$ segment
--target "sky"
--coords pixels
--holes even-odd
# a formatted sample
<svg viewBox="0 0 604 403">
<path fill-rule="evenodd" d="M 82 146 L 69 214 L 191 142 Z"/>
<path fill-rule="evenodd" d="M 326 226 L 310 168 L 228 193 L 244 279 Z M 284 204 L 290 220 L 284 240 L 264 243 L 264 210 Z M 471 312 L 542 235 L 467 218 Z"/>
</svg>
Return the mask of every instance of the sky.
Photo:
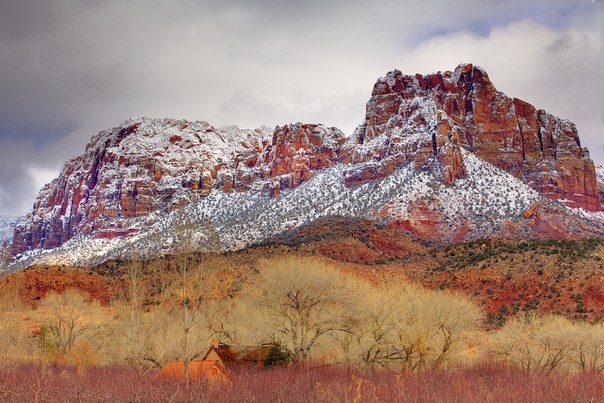
<svg viewBox="0 0 604 403">
<path fill-rule="evenodd" d="M 349 135 L 362 121 L 374 82 L 394 68 L 410 74 L 451 70 L 464 61 L 483 67 L 498 90 L 576 123 L 583 146 L 587 146 L 595 163 L 604 164 L 604 0 L 332 0 L 197 0 L 0 0 L 0 215 L 23 215 L 31 209 L 39 189 L 58 175 L 67 160 L 82 153 L 88 140 L 99 131 L 116 126 L 131 117 L 166 117 L 191 120 L 204 120 L 215 126 L 235 124 L 244 128 L 281 125 L 298 121 L 336 126 Z"/>
</svg>

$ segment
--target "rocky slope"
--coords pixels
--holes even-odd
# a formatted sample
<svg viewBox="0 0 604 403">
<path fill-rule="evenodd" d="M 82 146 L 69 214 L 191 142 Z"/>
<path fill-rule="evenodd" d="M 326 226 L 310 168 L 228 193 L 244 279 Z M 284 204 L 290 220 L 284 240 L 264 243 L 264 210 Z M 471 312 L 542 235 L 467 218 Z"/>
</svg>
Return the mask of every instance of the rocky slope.
<svg viewBox="0 0 604 403">
<path fill-rule="evenodd" d="M 574 125 L 497 91 L 482 68 L 462 64 L 454 72 L 407 76 L 397 70 L 376 81 L 363 123 L 349 139 L 337 129 L 314 124 L 292 124 L 270 129 L 243 130 L 236 127 L 215 128 L 207 123 L 165 119 L 133 119 L 93 137 L 84 154 L 69 161 L 60 176 L 41 191 L 30 215 L 16 228 L 12 252 L 26 261 L 44 256 L 52 262 L 76 262 L 102 259 L 127 253 L 135 242 L 138 250 L 170 246 L 169 236 L 177 222 L 187 220 L 218 234 L 223 249 L 232 250 L 265 241 L 282 232 L 328 216 L 358 217 L 379 221 L 428 240 L 460 240 L 494 236 L 519 237 L 576 237 L 603 234 L 604 218 L 594 164 L 582 147 Z M 209 234 L 201 230 L 195 235 L 201 243 Z M 42 251 L 59 247 L 49 254 Z"/>
<path fill-rule="evenodd" d="M 432 289 L 449 289 L 458 291 L 470 297 L 488 313 L 488 324 L 498 326 L 510 317 L 524 315 L 529 312 L 544 314 L 555 313 L 573 319 L 598 321 L 604 308 L 604 283 L 600 278 L 604 265 L 604 239 L 573 240 L 483 240 L 428 248 L 408 238 L 398 229 L 355 218 L 348 219 L 329 217 L 281 234 L 268 245 L 246 249 L 239 252 L 202 257 L 207 276 L 203 279 L 209 300 L 235 297 L 243 284 L 251 280 L 258 271 L 259 260 L 294 255 L 324 256 L 343 271 L 381 285 L 399 285 L 414 281 Z M 104 304 L 123 297 L 128 291 L 128 261 L 107 261 L 99 266 L 83 269 L 47 266 L 32 267 L 0 278 L 0 295 L 19 295 L 22 301 L 35 306 L 49 291 L 60 292 L 68 288 L 79 288 Z M 146 281 L 153 281 L 152 275 Z"/>
</svg>

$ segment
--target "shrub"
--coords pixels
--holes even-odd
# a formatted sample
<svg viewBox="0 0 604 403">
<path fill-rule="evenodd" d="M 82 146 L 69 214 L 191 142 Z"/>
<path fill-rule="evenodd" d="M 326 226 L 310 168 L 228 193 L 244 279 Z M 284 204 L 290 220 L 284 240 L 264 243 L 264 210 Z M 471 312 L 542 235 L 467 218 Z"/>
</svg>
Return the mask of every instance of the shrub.
<svg viewBox="0 0 604 403">
<path fill-rule="evenodd" d="M 482 311 L 466 298 L 448 291 L 432 291 L 409 285 L 403 293 L 398 290 L 374 290 L 375 294 L 366 296 L 365 300 L 370 302 L 358 314 L 358 322 L 351 332 L 340 340 L 348 360 L 371 367 L 381 367 L 409 371 L 418 371 L 430 368 L 440 367 L 455 359 L 460 350 L 465 347 L 464 342 L 468 336 L 477 330 L 482 318 Z"/>
<path fill-rule="evenodd" d="M 268 367 L 287 364 L 291 362 L 292 358 L 290 353 L 282 348 L 279 344 L 275 343 L 272 346 L 267 355 L 264 365 Z"/>
<path fill-rule="evenodd" d="M 508 322 L 502 329 L 492 334 L 490 351 L 494 354 L 530 373 L 552 372 L 555 368 L 570 371 L 584 370 L 597 371 L 604 371 L 604 325 L 580 322 L 574 323 L 562 317 L 556 316 L 538 317 L 532 313 L 522 318 L 515 318 Z"/>
</svg>

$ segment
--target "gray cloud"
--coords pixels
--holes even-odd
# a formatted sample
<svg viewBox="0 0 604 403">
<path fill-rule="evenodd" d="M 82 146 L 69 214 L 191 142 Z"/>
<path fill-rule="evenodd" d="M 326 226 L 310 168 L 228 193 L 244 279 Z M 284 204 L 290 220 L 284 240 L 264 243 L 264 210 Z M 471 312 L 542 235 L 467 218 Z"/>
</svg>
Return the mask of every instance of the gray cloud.
<svg viewBox="0 0 604 403">
<path fill-rule="evenodd" d="M 31 143 L 15 143 L 0 139 L 0 206 L 2 206 L 1 214 L 14 215 L 22 214 L 24 209 L 32 208 L 35 197 L 42 184 L 38 181 L 37 177 L 46 176 L 45 172 L 51 173 L 59 167 L 49 164 L 52 168 L 49 170 L 43 167 L 48 165 L 46 160 L 39 164 L 36 155 L 39 153 Z"/>
<path fill-rule="evenodd" d="M 265 0 L 230 1 L 110 0 L 101 2 L 90 0 L 21 0 L 4 6 L 0 18 L 0 89 L 0 213 L 22 213 L 31 207 L 36 188 L 48 172 L 57 172 L 66 159 L 81 152 L 91 135 L 133 116 L 171 117 L 206 120 L 215 125 L 237 124 L 244 127 L 282 124 L 295 121 L 312 121 L 339 127 L 349 134 L 363 119 L 364 107 L 376 79 L 395 67 L 412 73 L 451 69 L 464 60 L 484 66 L 498 88 L 576 122 L 595 159 L 604 160 L 601 142 L 604 91 L 597 70 L 602 64 L 603 4 L 589 0 L 474 0 L 470 2 L 377 0 L 371 2 L 352 0 L 280 2 Z"/>
</svg>

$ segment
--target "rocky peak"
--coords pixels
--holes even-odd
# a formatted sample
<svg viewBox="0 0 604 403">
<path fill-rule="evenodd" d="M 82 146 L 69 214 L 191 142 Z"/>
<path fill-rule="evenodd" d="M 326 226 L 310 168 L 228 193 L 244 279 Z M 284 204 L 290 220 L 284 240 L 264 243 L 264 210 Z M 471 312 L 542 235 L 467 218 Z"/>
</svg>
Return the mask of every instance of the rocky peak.
<svg viewBox="0 0 604 403">
<path fill-rule="evenodd" d="M 231 162 L 231 155 L 245 154 L 270 135 L 270 129 L 243 130 L 233 127 L 217 129 L 205 122 L 192 122 L 170 119 L 142 119 L 130 119 L 116 128 L 103 131 L 94 136 L 86 148 L 85 153 L 68 161 L 59 177 L 42 189 L 28 218 L 29 225 L 16 227 L 13 254 L 32 249 L 57 247 L 77 234 L 110 237 L 129 234 L 128 220 L 146 215 L 154 211 L 167 211 L 195 200 L 208 194 L 213 189 L 247 185 L 237 183 L 236 175 L 232 175 L 231 184 L 217 173 Z"/>
<path fill-rule="evenodd" d="M 586 149 L 582 148 L 575 125 L 568 121 L 557 118 L 519 99 L 511 98 L 496 90 L 485 71 L 471 64 L 461 64 L 454 71 L 424 75 L 405 75 L 396 70 L 379 79 L 375 85 L 366 109 L 365 122 L 354 132 L 358 147 L 352 161 L 373 159 L 380 162 L 369 170 L 386 174 L 399 165 L 412 161 L 417 169 L 439 169 L 446 184 L 465 176 L 464 164 L 459 149 L 463 148 L 520 179 L 551 199 L 562 200 L 571 207 L 582 207 L 591 211 L 600 211 L 602 207 L 596 182 L 594 165 Z M 371 154 L 359 153 L 364 144 L 371 143 L 375 138 L 388 145 Z"/>
<path fill-rule="evenodd" d="M 265 178 L 280 179 L 273 182 L 274 186 L 272 190 L 273 195 L 277 195 L 282 187 L 289 188 L 295 187 L 312 178 L 318 171 L 332 166 L 340 162 L 340 149 L 345 140 L 344 134 L 336 128 L 327 128 L 321 125 L 298 123 L 275 128 L 270 149 L 264 156 L 263 165 L 266 171 Z"/>
</svg>

